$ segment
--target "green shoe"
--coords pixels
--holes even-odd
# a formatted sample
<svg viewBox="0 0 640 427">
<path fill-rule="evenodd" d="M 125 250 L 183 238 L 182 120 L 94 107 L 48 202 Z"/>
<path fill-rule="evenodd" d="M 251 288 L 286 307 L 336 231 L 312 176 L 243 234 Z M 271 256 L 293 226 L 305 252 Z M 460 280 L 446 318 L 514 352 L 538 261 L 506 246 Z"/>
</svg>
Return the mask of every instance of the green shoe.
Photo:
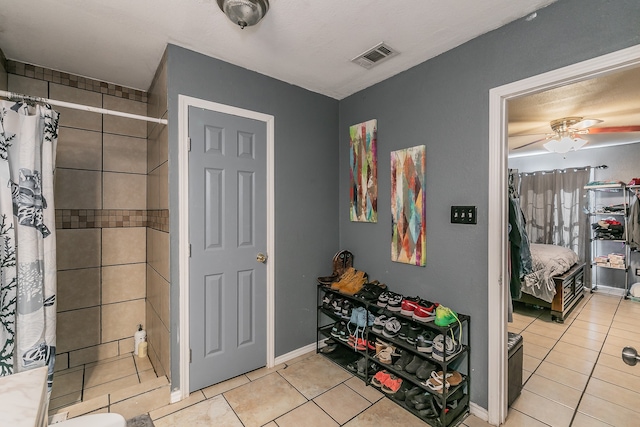
<svg viewBox="0 0 640 427">
<path fill-rule="evenodd" d="M 440 305 L 436 308 L 436 314 L 434 322 L 437 326 L 447 326 L 455 322 L 459 321 L 457 315 L 454 311 L 447 307 Z"/>
</svg>

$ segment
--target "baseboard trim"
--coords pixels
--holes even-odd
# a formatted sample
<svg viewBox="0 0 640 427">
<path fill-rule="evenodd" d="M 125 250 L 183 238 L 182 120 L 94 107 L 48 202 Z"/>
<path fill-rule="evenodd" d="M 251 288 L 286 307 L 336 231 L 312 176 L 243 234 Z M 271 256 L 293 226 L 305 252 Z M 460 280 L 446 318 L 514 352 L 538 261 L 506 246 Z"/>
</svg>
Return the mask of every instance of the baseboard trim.
<svg viewBox="0 0 640 427">
<path fill-rule="evenodd" d="M 488 421 L 488 410 L 484 408 L 473 402 L 469 403 L 470 414 L 475 416 L 486 422 Z"/>
<path fill-rule="evenodd" d="M 179 389 L 172 392 L 171 391 L 170 398 L 170 404 L 176 403 L 182 400 L 182 393 Z"/>
<path fill-rule="evenodd" d="M 312 351 L 316 351 L 316 343 L 312 343 L 305 346 L 275 358 L 275 364 L 276 366 L 280 364 L 284 363 L 297 357 Z"/>
</svg>

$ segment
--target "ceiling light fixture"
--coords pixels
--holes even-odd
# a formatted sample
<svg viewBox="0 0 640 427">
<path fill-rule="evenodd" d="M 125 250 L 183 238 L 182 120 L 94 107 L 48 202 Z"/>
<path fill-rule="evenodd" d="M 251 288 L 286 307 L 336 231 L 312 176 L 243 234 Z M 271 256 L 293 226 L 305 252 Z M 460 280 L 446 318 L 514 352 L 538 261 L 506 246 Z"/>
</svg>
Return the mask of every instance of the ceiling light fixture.
<svg viewBox="0 0 640 427">
<path fill-rule="evenodd" d="M 570 117 L 566 118 L 560 119 L 551 122 L 551 128 L 557 135 L 542 146 L 546 149 L 551 152 L 564 154 L 570 151 L 576 151 L 584 146 L 588 141 L 577 136 L 576 128 L 573 126 L 582 121 L 582 117 Z"/>
<path fill-rule="evenodd" d="M 266 14 L 269 9 L 269 4 L 268 0 L 216 0 L 220 8 L 232 22 L 238 25 L 243 29 L 247 26 L 251 26 L 257 24 Z"/>
</svg>

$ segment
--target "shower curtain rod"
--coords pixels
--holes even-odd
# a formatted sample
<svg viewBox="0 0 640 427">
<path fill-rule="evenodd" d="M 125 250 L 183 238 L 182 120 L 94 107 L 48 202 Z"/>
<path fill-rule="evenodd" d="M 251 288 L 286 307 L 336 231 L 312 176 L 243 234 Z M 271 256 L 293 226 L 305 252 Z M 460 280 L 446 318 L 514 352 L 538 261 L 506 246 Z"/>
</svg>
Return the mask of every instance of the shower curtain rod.
<svg viewBox="0 0 640 427">
<path fill-rule="evenodd" d="M 573 169 L 574 171 L 583 170 L 587 170 L 588 168 L 595 169 L 606 169 L 609 167 L 606 165 L 601 165 L 599 166 L 590 166 L 572 167 L 568 167 L 563 169 L 559 169 L 542 171 L 522 172 L 518 172 L 518 174 L 522 175 L 526 175 L 540 173 L 550 173 L 558 171 L 564 171 Z"/>
<path fill-rule="evenodd" d="M 168 121 L 166 119 L 162 119 L 111 110 L 95 107 L 44 98 L 31 96 L 17 93 L 0 90 L 0 97 L 4 97 L 13 100 L 21 100 L 30 102 L 43 103 L 79 110 L 93 112 L 107 115 L 111 115 L 163 124 L 167 125 Z"/>
</svg>

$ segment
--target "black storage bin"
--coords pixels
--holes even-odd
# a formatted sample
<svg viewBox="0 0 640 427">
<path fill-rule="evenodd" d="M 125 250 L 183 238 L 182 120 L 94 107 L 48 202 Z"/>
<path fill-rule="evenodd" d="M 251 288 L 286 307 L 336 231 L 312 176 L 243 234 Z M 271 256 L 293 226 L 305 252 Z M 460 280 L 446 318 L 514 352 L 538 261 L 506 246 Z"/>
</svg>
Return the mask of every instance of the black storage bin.
<svg viewBox="0 0 640 427">
<path fill-rule="evenodd" d="M 523 339 L 521 335 L 509 332 L 508 335 L 508 404 L 509 408 L 515 400 L 521 394 L 522 384 L 523 356 Z"/>
</svg>

